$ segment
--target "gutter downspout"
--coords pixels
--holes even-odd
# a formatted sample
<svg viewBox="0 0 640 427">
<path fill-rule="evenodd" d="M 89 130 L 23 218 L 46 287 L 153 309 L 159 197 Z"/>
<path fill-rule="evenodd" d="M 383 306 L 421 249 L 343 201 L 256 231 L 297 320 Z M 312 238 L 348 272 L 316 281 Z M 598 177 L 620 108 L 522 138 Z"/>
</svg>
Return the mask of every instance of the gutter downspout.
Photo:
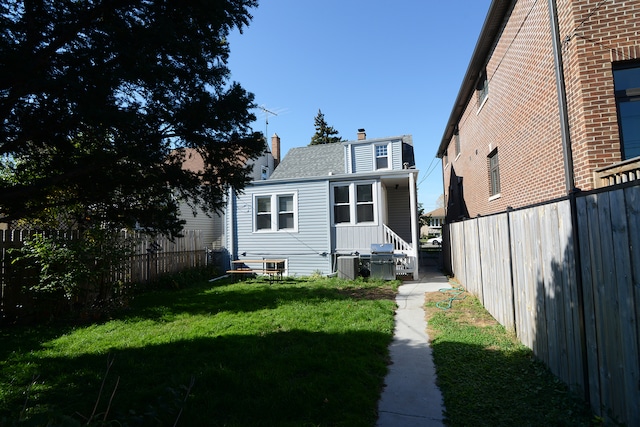
<svg viewBox="0 0 640 427">
<path fill-rule="evenodd" d="M 558 97 L 558 103 L 561 125 L 561 132 L 563 148 L 565 179 L 565 185 L 567 194 L 571 193 L 575 187 L 572 149 L 568 114 L 566 89 L 564 79 L 564 73 L 559 30 L 559 25 L 556 4 L 556 0 L 548 0 L 554 60 L 556 82 Z"/>
<path fill-rule="evenodd" d="M 555 70 L 562 138 L 565 175 L 565 188 L 570 202 L 571 224 L 576 281 L 576 287 L 580 341 L 582 357 L 584 398 L 586 402 L 590 402 L 590 387 L 587 351 L 584 296 L 582 274 L 582 266 L 579 237 L 576 198 L 577 194 L 580 190 L 575 187 L 575 181 L 572 148 L 567 104 L 567 98 L 564 75 L 556 0 L 548 0 Z"/>
</svg>

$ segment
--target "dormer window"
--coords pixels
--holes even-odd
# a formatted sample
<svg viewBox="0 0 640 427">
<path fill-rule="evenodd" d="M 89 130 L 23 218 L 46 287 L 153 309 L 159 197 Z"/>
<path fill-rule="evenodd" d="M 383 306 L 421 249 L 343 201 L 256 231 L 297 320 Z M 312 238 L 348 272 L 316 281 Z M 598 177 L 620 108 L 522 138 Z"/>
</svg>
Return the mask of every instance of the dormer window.
<svg viewBox="0 0 640 427">
<path fill-rule="evenodd" d="M 376 169 L 388 169 L 390 163 L 389 161 L 388 144 L 384 144 L 380 145 L 375 145 L 375 155 Z"/>
</svg>

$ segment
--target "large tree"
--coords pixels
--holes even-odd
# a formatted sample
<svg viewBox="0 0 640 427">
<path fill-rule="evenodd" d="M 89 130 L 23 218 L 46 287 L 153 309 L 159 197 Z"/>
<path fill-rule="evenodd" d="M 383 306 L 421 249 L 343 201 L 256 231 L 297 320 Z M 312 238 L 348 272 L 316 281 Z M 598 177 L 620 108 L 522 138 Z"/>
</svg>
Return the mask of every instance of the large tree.
<svg viewBox="0 0 640 427">
<path fill-rule="evenodd" d="M 340 142 L 342 141 L 342 138 L 338 136 L 338 131 L 331 126 L 328 125 L 320 108 L 314 120 L 315 132 L 311 139 L 310 145 L 316 145 Z"/>
<path fill-rule="evenodd" d="M 64 213 L 78 221 L 89 220 L 125 226 L 137 226 L 176 235 L 182 225 L 177 215 L 178 198 L 210 211 L 221 209 L 227 188 L 242 189 L 249 179 L 246 161 L 259 155 L 265 147 L 263 137 L 250 129 L 254 96 L 229 79 L 227 35 L 235 28 L 241 30 L 251 21 L 250 9 L 257 6 L 257 0 L 0 0 L 0 220 L 5 222 Z M 205 160 L 203 170 L 193 171 L 182 167 L 185 156 L 195 151 Z"/>
</svg>

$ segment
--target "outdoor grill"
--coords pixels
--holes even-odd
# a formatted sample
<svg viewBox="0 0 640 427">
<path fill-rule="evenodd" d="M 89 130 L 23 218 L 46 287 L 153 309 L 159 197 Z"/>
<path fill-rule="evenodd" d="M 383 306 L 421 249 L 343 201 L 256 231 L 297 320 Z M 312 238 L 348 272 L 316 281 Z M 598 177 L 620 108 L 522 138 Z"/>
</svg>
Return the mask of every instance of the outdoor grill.
<svg viewBox="0 0 640 427">
<path fill-rule="evenodd" d="M 370 273 L 372 278 L 378 278 L 384 280 L 395 280 L 395 265 L 393 251 L 393 244 L 371 244 Z"/>
</svg>

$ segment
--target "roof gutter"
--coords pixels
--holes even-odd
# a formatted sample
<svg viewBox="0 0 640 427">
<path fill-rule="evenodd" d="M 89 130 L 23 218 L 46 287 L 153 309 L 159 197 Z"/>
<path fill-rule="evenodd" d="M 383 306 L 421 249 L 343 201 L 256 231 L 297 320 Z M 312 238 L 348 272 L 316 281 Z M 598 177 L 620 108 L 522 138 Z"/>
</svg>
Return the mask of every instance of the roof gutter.
<svg viewBox="0 0 640 427">
<path fill-rule="evenodd" d="M 493 0 L 490 6 L 486 17 L 478 40 L 448 121 L 437 154 L 437 158 L 442 158 L 453 135 L 456 127 L 465 109 L 475 90 L 477 80 L 486 65 L 487 57 L 493 46 L 495 41 L 501 30 L 504 19 L 507 15 L 516 0 Z"/>
</svg>

